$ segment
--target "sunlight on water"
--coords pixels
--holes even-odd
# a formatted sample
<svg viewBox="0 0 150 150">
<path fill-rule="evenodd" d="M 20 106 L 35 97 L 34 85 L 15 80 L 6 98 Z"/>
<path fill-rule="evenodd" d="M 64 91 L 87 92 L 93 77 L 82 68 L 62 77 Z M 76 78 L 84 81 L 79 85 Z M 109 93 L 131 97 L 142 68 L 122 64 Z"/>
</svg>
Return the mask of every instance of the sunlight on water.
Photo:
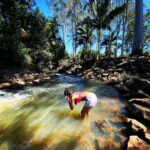
<svg viewBox="0 0 150 150">
<path fill-rule="evenodd" d="M 0 103 L 0 150 L 28 150 L 48 150 L 63 150 L 61 149 L 68 150 L 72 149 L 81 150 L 93 150 L 102 148 L 103 149 L 116 148 L 120 148 L 120 140 L 117 141 L 115 136 L 118 134 L 118 131 L 123 124 L 122 121 L 124 118 L 123 114 L 118 113 L 123 105 L 117 97 L 118 93 L 110 87 L 105 86 L 93 81 L 86 81 L 82 79 L 70 77 L 68 76 L 58 75 L 55 82 L 44 85 L 40 87 L 29 87 L 22 91 L 17 91 L 15 99 L 12 95 L 12 99 L 10 100 L 10 96 L 4 96 Z M 83 120 L 80 117 L 80 112 L 84 104 L 85 103 L 81 103 L 72 111 L 70 110 L 68 105 L 63 95 L 63 91 L 65 87 L 70 87 L 74 90 L 83 90 L 94 92 L 98 95 L 98 103 L 96 107 L 92 109 L 91 113 L 89 117 Z M 101 121 L 107 125 L 102 128 L 98 127 L 95 121 Z M 120 124 L 119 126 L 115 125 L 119 122 Z M 27 95 L 24 97 L 22 96 Z"/>
</svg>

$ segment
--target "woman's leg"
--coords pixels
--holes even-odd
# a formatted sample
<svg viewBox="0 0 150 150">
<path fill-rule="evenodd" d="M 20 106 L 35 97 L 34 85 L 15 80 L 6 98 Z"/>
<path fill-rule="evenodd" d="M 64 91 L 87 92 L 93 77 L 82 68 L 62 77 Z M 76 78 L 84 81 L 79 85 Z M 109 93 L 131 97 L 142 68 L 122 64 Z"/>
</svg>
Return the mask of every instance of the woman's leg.
<svg viewBox="0 0 150 150">
<path fill-rule="evenodd" d="M 84 116 L 89 116 L 89 111 L 90 111 L 92 107 L 86 107 L 84 106 L 81 111 L 81 117 L 84 118 L 86 117 Z"/>
</svg>

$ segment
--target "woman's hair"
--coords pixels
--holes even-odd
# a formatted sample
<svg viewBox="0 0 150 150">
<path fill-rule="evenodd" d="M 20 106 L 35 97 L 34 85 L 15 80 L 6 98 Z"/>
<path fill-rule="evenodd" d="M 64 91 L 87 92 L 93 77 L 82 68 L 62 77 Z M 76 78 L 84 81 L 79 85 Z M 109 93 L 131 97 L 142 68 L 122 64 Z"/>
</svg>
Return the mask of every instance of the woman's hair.
<svg viewBox="0 0 150 150">
<path fill-rule="evenodd" d="M 65 88 L 64 92 L 64 96 L 70 96 L 72 93 L 72 91 L 67 88 Z"/>
</svg>

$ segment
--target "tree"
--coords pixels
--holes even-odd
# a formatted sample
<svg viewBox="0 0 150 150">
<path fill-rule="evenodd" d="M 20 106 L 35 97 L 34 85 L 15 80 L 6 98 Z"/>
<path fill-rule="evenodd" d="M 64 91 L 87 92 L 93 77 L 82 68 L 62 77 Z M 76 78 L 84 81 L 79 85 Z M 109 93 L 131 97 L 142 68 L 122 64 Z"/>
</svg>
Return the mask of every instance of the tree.
<svg viewBox="0 0 150 150">
<path fill-rule="evenodd" d="M 39 8 L 33 9 L 34 4 L 34 0 L 3 0 L 0 4 L 0 63 L 11 65 L 31 65 L 42 70 L 44 68 L 50 69 L 52 63 L 57 64 L 60 59 L 66 54 L 64 53 L 65 49 L 64 45 L 59 35 L 57 19 L 55 17 L 51 19 L 46 18 L 40 11 Z"/>
<path fill-rule="evenodd" d="M 70 3 L 71 3 L 71 0 L 46 0 L 46 2 L 50 10 L 51 11 L 55 14 L 53 15 L 56 16 L 58 18 L 57 21 L 61 27 L 63 36 L 63 41 L 66 46 L 67 39 L 66 41 L 67 38 L 68 28 L 68 21 L 67 16 L 68 18 L 68 12 L 69 12 L 71 7 L 72 7 Z"/>
<path fill-rule="evenodd" d="M 100 54 L 100 37 L 101 29 L 108 29 L 109 31 L 111 21 L 115 19 L 116 16 L 123 12 L 126 6 L 126 4 L 124 4 L 121 6 L 115 8 L 111 10 L 110 11 L 110 7 L 111 1 L 110 0 L 106 1 L 107 0 L 90 0 L 89 2 L 90 8 L 92 12 L 92 16 L 89 16 L 86 20 L 85 18 L 85 23 L 88 24 L 97 30 L 98 36 L 98 54 Z"/>
<path fill-rule="evenodd" d="M 87 50 L 88 48 L 88 43 L 90 47 L 90 51 L 91 49 L 92 41 L 93 33 L 92 35 L 93 30 L 90 26 L 86 25 L 81 23 L 82 24 L 79 24 L 78 28 L 77 26 L 77 30 L 76 33 L 77 31 L 76 40 L 77 46 L 82 45 L 83 45 L 83 50 Z"/>
<path fill-rule="evenodd" d="M 143 0 L 136 0 L 135 3 L 136 1 L 135 6 L 135 18 L 134 31 L 134 35 L 133 46 L 132 55 L 141 55 L 143 52 Z"/>
<path fill-rule="evenodd" d="M 32 0 L 3 0 L 0 4 L 1 15 L 0 16 L 1 17 L 0 22 L 0 31 L 1 29 L 0 41 L 1 45 L 0 46 L 0 53 L 3 57 L 2 59 L 6 62 L 4 63 L 12 64 L 16 64 L 21 63 L 22 60 L 20 56 L 20 48 L 22 47 L 21 38 L 21 32 L 23 24 L 25 23 L 26 17 L 32 10 L 32 8 L 30 8 L 34 5 L 34 1 Z"/>
</svg>

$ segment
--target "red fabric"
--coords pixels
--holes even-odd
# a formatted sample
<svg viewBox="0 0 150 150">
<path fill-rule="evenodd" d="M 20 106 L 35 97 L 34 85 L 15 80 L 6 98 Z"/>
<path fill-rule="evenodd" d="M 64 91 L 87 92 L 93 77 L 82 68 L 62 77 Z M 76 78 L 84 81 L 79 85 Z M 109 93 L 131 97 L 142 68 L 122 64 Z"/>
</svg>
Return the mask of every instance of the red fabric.
<svg viewBox="0 0 150 150">
<path fill-rule="evenodd" d="M 75 100 L 75 104 L 76 104 L 82 101 L 82 92 L 79 92 L 78 98 Z"/>
</svg>

